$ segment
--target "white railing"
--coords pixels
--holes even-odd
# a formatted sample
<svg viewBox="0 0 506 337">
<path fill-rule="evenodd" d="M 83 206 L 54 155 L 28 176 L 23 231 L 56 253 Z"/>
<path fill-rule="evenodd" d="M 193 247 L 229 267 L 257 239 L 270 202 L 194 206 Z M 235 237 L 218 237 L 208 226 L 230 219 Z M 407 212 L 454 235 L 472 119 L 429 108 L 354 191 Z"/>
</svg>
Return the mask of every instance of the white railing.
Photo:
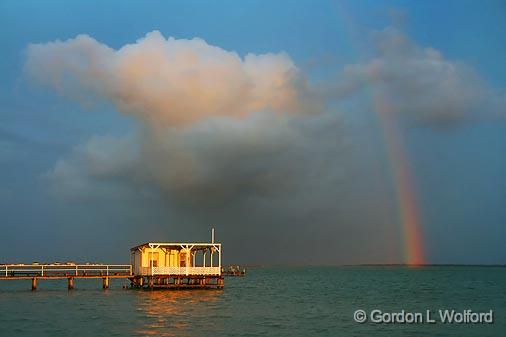
<svg viewBox="0 0 506 337">
<path fill-rule="evenodd" d="M 10 264 L 8 265 L 0 265 L 0 278 L 31 276 L 47 277 L 70 276 L 117 276 L 132 275 L 132 265 L 118 265 L 88 264 L 81 265 L 73 264 Z"/>
<path fill-rule="evenodd" d="M 153 268 L 147 267 L 142 267 L 142 274 L 145 275 L 203 275 L 220 275 L 221 273 L 220 267 L 151 267 Z"/>
</svg>

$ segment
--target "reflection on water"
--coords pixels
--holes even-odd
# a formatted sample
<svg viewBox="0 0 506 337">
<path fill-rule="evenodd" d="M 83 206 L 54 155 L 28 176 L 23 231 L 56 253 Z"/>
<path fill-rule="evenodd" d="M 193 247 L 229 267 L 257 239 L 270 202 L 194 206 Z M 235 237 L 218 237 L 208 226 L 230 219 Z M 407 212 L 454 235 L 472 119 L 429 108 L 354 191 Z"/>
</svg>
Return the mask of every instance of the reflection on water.
<svg viewBox="0 0 506 337">
<path fill-rule="evenodd" d="M 136 298 L 137 310 L 141 312 L 144 317 L 145 321 L 143 325 L 136 333 L 145 336 L 162 336 L 166 337 L 173 336 L 191 335 L 191 330 L 195 329 L 195 321 L 206 321 L 210 326 L 217 323 L 212 322 L 213 310 L 219 310 L 220 305 L 220 301 L 223 291 L 219 290 L 155 290 L 151 291 L 147 290 L 138 290 Z M 219 329 L 219 327 L 215 327 L 211 330 Z M 211 318 L 207 321 L 205 317 Z"/>
</svg>

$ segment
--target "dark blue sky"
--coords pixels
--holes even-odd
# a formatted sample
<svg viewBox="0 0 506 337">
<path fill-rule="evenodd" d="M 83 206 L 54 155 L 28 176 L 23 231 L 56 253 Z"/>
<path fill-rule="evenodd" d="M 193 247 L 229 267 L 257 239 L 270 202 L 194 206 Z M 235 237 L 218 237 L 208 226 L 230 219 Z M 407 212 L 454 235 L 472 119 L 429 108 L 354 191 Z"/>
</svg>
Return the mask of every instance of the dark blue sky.
<svg viewBox="0 0 506 337">
<path fill-rule="evenodd" d="M 427 261 L 435 263 L 506 263 L 503 239 L 506 235 L 506 114 L 504 89 L 506 85 L 506 7 L 503 1 L 275 1 L 170 2 L 162 1 L 75 1 L 1 1 L 0 6 L 0 75 L 0 230 L 4 242 L 0 249 L 0 261 L 73 259 L 121 262 L 128 259 L 128 247 L 147 240 L 199 240 L 207 238 L 209 227 L 214 224 L 226 248 L 225 262 L 311 264 L 403 262 L 403 235 L 399 229 L 392 174 L 375 105 L 371 102 L 371 91 L 390 98 L 416 189 Z M 215 46 L 243 57 L 249 54 L 286 53 L 325 107 L 324 112 L 304 111 L 317 117 L 289 120 L 290 129 L 262 127 L 267 133 L 264 142 L 231 134 L 226 126 L 219 126 L 220 138 L 216 133 L 192 129 L 180 146 L 198 162 L 209 163 L 212 179 L 199 181 L 181 191 L 171 179 L 167 186 L 138 172 L 147 162 L 136 162 L 135 175 L 110 173 L 100 177 L 77 169 L 89 156 L 102 148 L 102 140 L 93 142 L 94 137 L 108 137 L 114 140 L 130 135 L 142 144 L 157 145 L 143 138 L 142 124 L 134 113 L 125 115 L 115 100 L 108 97 L 78 99 L 44 84 L 35 83 L 24 67 L 30 54 L 27 45 L 69 40 L 82 33 L 115 50 L 133 43 L 156 29 L 166 38 L 187 39 L 198 37 Z M 53 174 L 60 161 L 66 164 L 72 181 L 78 180 L 93 189 L 68 192 L 69 180 L 55 182 Z M 163 152 L 163 166 L 155 170 L 173 171 L 172 152 Z M 353 94 L 341 94 L 342 87 L 352 88 Z M 372 69 L 378 70 L 378 77 L 368 77 Z M 281 147 L 280 141 L 288 138 L 290 143 Z M 440 53 L 433 60 L 430 49 Z M 186 189 L 199 195 L 188 197 Z M 207 156 L 221 159 L 217 164 Z M 252 176 L 270 179 L 252 180 Z"/>
</svg>

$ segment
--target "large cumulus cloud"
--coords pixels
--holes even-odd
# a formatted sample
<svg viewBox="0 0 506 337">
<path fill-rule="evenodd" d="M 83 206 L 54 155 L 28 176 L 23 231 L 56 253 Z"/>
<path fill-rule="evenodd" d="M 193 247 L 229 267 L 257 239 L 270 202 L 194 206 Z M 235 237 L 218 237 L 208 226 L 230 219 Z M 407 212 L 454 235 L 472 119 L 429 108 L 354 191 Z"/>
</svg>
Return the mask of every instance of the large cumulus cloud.
<svg viewBox="0 0 506 337">
<path fill-rule="evenodd" d="M 308 108 L 303 104 L 309 103 L 307 89 L 304 94 L 306 99 L 302 101 L 298 92 L 307 87 L 296 66 L 286 54 L 249 54 L 242 58 L 236 53 L 212 46 L 197 38 L 191 40 L 170 38 L 166 39 L 156 30 L 134 43 L 115 50 L 86 35 L 80 35 L 73 39 L 48 43 L 29 45 L 25 71 L 37 82 L 51 86 L 63 94 L 82 100 L 97 96 L 113 102 L 119 111 L 136 116 L 156 126 L 166 127 L 188 125 L 211 116 L 227 116 L 240 118 L 258 110 L 267 109 L 278 112 L 297 112 Z"/>
<path fill-rule="evenodd" d="M 79 145 L 69 157 L 61 159 L 46 176 L 54 185 L 59 195 L 68 196 L 95 193 L 106 194 L 95 182 L 110 189 L 114 186 L 122 186 L 114 196 L 121 194 L 128 187 L 138 190 L 146 187 L 157 190 L 173 201 L 219 202 L 228 199 L 251 195 L 270 195 L 293 189 L 304 165 L 292 165 L 293 160 L 302 160 L 305 154 L 320 153 L 308 147 L 320 138 L 314 126 L 323 124 L 308 115 L 323 111 L 324 102 L 317 99 L 316 90 L 312 89 L 289 56 L 283 53 L 258 55 L 248 53 L 243 59 L 235 53 L 210 45 L 199 39 L 186 40 L 166 39 L 156 30 L 134 43 L 115 50 L 85 35 L 65 41 L 29 45 L 25 72 L 40 84 L 52 87 L 62 94 L 81 101 L 100 98 L 113 102 L 120 112 L 135 116 L 139 122 L 138 130 L 124 137 L 94 136 L 85 144 Z M 336 139 L 332 133 L 322 139 Z"/>
</svg>

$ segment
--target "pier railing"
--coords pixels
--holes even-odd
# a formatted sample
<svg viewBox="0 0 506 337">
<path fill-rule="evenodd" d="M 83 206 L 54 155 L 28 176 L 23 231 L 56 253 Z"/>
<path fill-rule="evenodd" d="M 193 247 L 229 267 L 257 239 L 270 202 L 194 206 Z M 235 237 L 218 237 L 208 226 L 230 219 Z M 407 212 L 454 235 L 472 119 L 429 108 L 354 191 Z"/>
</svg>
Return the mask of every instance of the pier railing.
<svg viewBox="0 0 506 337">
<path fill-rule="evenodd" d="M 10 264 L 8 265 L 0 265 L 0 278 L 33 277 L 65 277 L 110 276 L 128 276 L 132 275 L 132 265 L 115 265 L 93 264 L 86 264 L 82 265 L 74 264 Z"/>
<path fill-rule="evenodd" d="M 220 275 L 221 273 L 220 267 L 151 267 L 144 267 L 141 272 L 145 275 L 186 275 L 184 276 L 191 275 Z"/>
</svg>

